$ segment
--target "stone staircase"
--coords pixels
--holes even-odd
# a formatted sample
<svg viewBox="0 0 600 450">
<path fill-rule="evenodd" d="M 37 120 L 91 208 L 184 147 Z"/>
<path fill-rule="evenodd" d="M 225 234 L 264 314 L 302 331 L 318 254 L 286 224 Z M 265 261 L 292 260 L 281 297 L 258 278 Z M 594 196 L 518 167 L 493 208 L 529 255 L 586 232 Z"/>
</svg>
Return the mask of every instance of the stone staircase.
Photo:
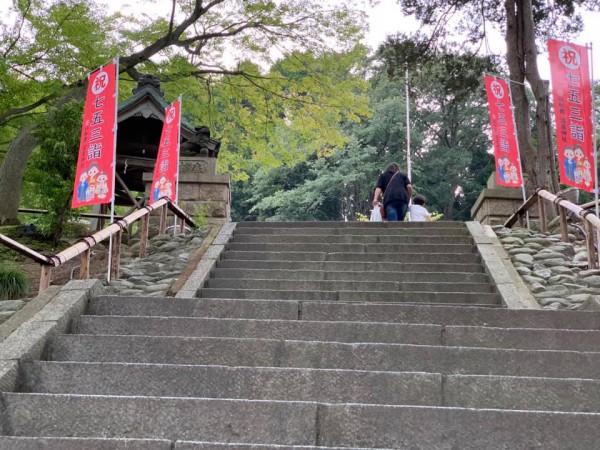
<svg viewBox="0 0 600 450">
<path fill-rule="evenodd" d="M 43 449 L 178 449 L 375 448 L 438 449 L 598 449 L 600 432 L 600 313 L 505 309 L 482 266 L 469 232 L 463 223 L 310 223 L 240 223 L 199 298 L 127 298 L 102 296 L 91 299 L 86 313 L 73 321 L 71 334 L 55 336 L 48 347 L 48 359 L 22 363 L 22 392 L 2 394 L 3 414 L 0 449 Z"/>
</svg>

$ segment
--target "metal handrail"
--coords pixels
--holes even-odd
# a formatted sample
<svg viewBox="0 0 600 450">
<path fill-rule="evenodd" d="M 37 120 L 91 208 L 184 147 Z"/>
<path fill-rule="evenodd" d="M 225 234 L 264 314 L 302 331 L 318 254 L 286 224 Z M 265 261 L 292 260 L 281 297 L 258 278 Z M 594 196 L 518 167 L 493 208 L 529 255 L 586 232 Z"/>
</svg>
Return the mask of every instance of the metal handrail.
<svg viewBox="0 0 600 450">
<path fill-rule="evenodd" d="M 146 222 L 142 239 L 147 241 L 147 220 L 151 212 L 162 208 L 160 234 L 165 234 L 166 226 L 162 217 L 166 220 L 166 207 L 182 220 L 181 227 L 188 225 L 195 229 L 197 225 L 188 214 L 167 198 L 161 198 L 152 204 L 144 207 L 110 224 L 103 229 L 89 236 L 82 238 L 70 247 L 54 255 L 46 256 L 35 251 L 0 233 L 0 243 L 7 247 L 36 262 L 42 266 L 42 273 L 40 279 L 40 294 L 50 285 L 50 272 L 51 268 L 60 266 L 82 254 L 82 275 L 89 277 L 89 265 L 90 249 L 104 240 L 119 234 L 127 227 L 138 220 L 142 220 Z M 117 257 L 116 272 L 118 277 L 118 259 L 120 242 L 119 238 L 116 253 Z M 140 246 L 140 257 L 145 256 L 146 244 Z"/>
</svg>

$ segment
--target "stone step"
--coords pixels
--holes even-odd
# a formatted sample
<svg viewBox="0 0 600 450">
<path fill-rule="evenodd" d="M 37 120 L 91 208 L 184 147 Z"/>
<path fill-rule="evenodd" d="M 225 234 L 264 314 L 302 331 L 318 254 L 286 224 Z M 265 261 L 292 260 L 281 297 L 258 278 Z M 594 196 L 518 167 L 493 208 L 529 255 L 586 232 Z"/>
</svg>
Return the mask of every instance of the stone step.
<svg viewBox="0 0 600 450">
<path fill-rule="evenodd" d="M 388 228 L 364 227 L 357 227 L 350 229 L 345 228 L 321 227 L 301 228 L 287 227 L 283 228 L 271 227 L 260 228 L 254 227 L 244 227 L 239 224 L 234 231 L 232 236 L 251 235 L 256 236 L 275 235 L 279 236 L 292 235 L 336 235 L 341 236 L 350 234 L 356 236 L 356 235 L 369 236 L 453 236 L 470 237 L 471 235 L 466 227 L 454 228 Z"/>
<path fill-rule="evenodd" d="M 171 440 L 145 439 L 103 438 L 80 438 L 58 437 L 26 437 L 0 436 L 0 448 L 8 450 L 172 450 Z"/>
<path fill-rule="evenodd" d="M 133 316 L 87 316 L 81 316 L 73 322 L 73 332 L 81 334 L 134 335 L 197 337 L 226 337 L 341 342 L 401 343 L 406 344 L 439 345 L 462 347 L 506 348 L 529 350 L 570 350 L 596 352 L 600 347 L 600 330 L 568 330 L 541 328 L 505 328 L 451 325 L 372 322 L 337 322 L 294 320 L 217 319 L 211 318 Z"/>
<path fill-rule="evenodd" d="M 122 316 L 96 316 L 84 315 L 73 321 L 72 332 L 80 334 L 128 335 L 171 336 L 194 337 L 217 337 L 273 339 L 340 342 L 374 342 L 443 345 L 442 334 L 443 329 L 441 325 L 344 322 L 336 322 L 289 320 L 263 320 L 174 317 Z"/>
<path fill-rule="evenodd" d="M 326 273 L 337 272 L 389 272 L 402 273 L 406 272 L 415 273 L 423 273 L 440 272 L 449 273 L 454 272 L 467 273 L 483 273 L 483 266 L 479 263 L 446 263 L 430 262 L 426 263 L 373 261 L 367 262 L 323 261 L 279 261 L 223 259 L 217 262 L 217 268 L 232 269 L 291 270 L 322 271 Z"/>
<path fill-rule="evenodd" d="M 222 256 L 222 258 L 237 260 L 268 261 L 283 261 L 287 262 L 304 261 L 331 262 L 371 262 L 375 263 L 384 261 L 394 263 L 406 263 L 408 260 L 411 263 L 460 263 L 458 264 L 469 263 L 471 264 L 480 262 L 479 254 L 473 253 L 463 253 L 459 254 L 449 253 L 441 253 L 429 254 L 405 252 L 401 254 L 397 253 L 347 253 L 325 252 L 309 252 L 301 251 L 291 252 L 243 251 L 233 251 L 227 250 Z"/>
<path fill-rule="evenodd" d="M 441 404 L 441 389 L 442 383 L 441 374 L 341 370 L 184 365 L 98 363 L 33 362 L 27 366 L 24 392 L 103 395 L 184 397 L 295 401 L 317 401 L 325 403 L 358 403 L 436 406 Z"/>
<path fill-rule="evenodd" d="M 416 229 L 455 229 L 466 230 L 466 226 L 464 222 L 443 221 L 427 222 L 393 222 L 380 223 L 358 222 L 320 221 L 274 222 L 254 222 L 248 221 L 246 222 L 238 222 L 236 226 L 236 231 L 246 229 L 267 229 L 271 228 L 278 229 L 286 229 L 293 228 L 297 229 L 330 228 L 339 229 L 345 232 L 349 229 L 370 229 L 379 230 L 384 233 L 387 230 L 394 230 L 401 229 L 405 230 Z"/>
<path fill-rule="evenodd" d="M 465 235 L 447 235 L 443 236 L 435 235 L 384 235 L 372 234 L 368 235 L 358 234 L 350 234 L 332 235 L 320 234 L 316 235 L 308 234 L 300 234 L 296 235 L 288 234 L 283 234 L 275 236 L 262 234 L 257 235 L 245 234 L 234 234 L 233 239 L 229 242 L 242 243 L 272 243 L 275 241 L 278 243 L 295 243 L 352 244 L 431 244 L 454 244 L 473 245 L 472 237 Z"/>
<path fill-rule="evenodd" d="M 174 450 L 258 450 L 283 450 L 287 449 L 292 450 L 366 450 L 365 448 L 349 447 L 299 446 L 291 445 L 284 446 L 273 444 L 274 445 L 256 444 L 226 443 L 204 442 L 178 441 L 174 445 Z M 370 448 L 370 450 L 387 450 L 381 448 L 377 449 Z"/>
<path fill-rule="evenodd" d="M 287 402 L 151 397 L 132 397 L 48 394 L 25 394 L 3 393 L 6 420 L 13 435 L 32 435 L 89 437 L 94 436 L 168 439 L 173 441 L 179 439 L 205 441 L 336 447 L 394 448 L 448 448 L 449 438 L 453 447 L 467 450 L 489 448 L 531 449 L 533 442 L 539 448 L 563 448 L 588 450 L 595 447 L 600 440 L 599 414 L 498 410 L 484 410 L 460 408 L 372 405 L 364 404 L 319 404 L 308 402 Z"/>
<path fill-rule="evenodd" d="M 50 346 L 50 359 L 55 361 L 143 363 L 311 368 L 441 373 L 448 374 L 498 375 L 563 378 L 597 378 L 600 365 L 600 353 L 592 352 L 500 349 L 376 343 L 352 343 L 258 339 L 133 336 L 85 335 L 61 335 L 54 338 Z"/>
<path fill-rule="evenodd" d="M 474 272 L 405 272 L 383 271 L 358 271 L 354 272 L 344 271 L 304 270 L 274 269 L 255 269 L 249 263 L 247 268 L 229 268 L 220 266 L 213 271 L 213 278 L 218 279 L 259 279 L 282 280 L 314 280 L 329 281 L 333 280 L 358 281 L 375 281 L 414 282 L 454 282 L 458 281 L 466 283 L 488 283 L 489 279 L 486 274 Z"/>
<path fill-rule="evenodd" d="M 472 375 L 444 375 L 436 373 L 396 372 L 313 369 L 147 364 L 54 362 L 36 361 L 25 364 L 23 391 L 27 392 L 67 394 L 217 398 L 260 400 L 310 401 L 329 403 L 361 403 L 395 405 L 443 406 L 475 408 L 583 412 L 600 412 L 600 379 L 520 377 Z"/>
<path fill-rule="evenodd" d="M 2 397 L 8 429 L 15 435 L 58 437 L 64 436 L 83 437 L 103 436 L 109 438 L 149 438 L 175 440 L 179 439 L 229 442 L 228 441 L 309 445 L 315 443 L 315 420 L 317 407 L 315 403 L 178 398 L 101 396 L 49 394 L 3 393 Z"/>
<path fill-rule="evenodd" d="M 239 243 L 235 242 L 229 242 L 226 246 L 226 251 L 243 252 L 286 252 L 293 253 L 298 251 L 309 252 L 345 253 L 366 254 L 374 254 L 379 255 L 391 253 L 419 253 L 428 255 L 431 259 L 436 257 L 431 254 L 445 253 L 460 254 L 471 254 L 476 252 L 476 247 L 471 244 L 416 244 L 408 243 L 404 244 L 400 243 L 388 244 L 368 244 L 352 243 L 346 244 L 324 243 Z"/>
<path fill-rule="evenodd" d="M 437 293 L 458 292 L 463 292 L 471 294 L 478 293 L 493 293 L 494 289 L 490 283 L 470 283 L 461 281 L 451 282 L 443 282 L 375 281 L 327 280 L 271 279 L 244 279 L 222 278 L 210 278 L 207 283 L 207 288 L 221 289 L 262 290 L 295 291 L 344 291 L 367 292 L 374 294 L 386 293 L 393 294 L 400 292 L 433 292 Z"/>
<path fill-rule="evenodd" d="M 469 292 L 439 292 L 417 291 L 399 291 L 395 292 L 377 291 L 321 291 L 317 290 L 241 289 L 215 288 L 208 287 L 200 290 L 199 296 L 209 298 L 238 299 L 289 300 L 312 301 L 318 302 L 323 301 L 358 302 L 376 302 L 380 303 L 391 302 L 450 304 L 495 305 L 500 305 L 500 297 L 497 293 Z"/>
<path fill-rule="evenodd" d="M 185 298 L 153 298 L 103 296 L 90 299 L 87 314 L 96 315 L 201 317 L 228 318 L 267 319 L 323 321 L 380 322 L 499 327 L 526 328 L 542 328 L 576 330 L 600 330 L 600 312 L 521 310 L 467 306 L 423 305 L 395 303 L 309 302 L 292 301 L 224 299 L 204 298 L 197 299 Z"/>
</svg>

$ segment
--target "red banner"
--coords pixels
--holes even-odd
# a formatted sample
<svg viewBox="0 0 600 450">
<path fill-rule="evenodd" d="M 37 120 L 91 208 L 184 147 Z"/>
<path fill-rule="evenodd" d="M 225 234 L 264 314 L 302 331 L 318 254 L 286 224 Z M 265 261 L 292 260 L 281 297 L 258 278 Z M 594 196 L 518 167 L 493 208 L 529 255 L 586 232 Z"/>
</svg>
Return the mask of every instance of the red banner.
<svg viewBox="0 0 600 450">
<path fill-rule="evenodd" d="M 592 135 L 592 103 L 588 59 L 586 47 L 550 39 L 548 43 L 557 138 L 557 148 L 561 183 L 592 192 L 595 184 L 593 140 Z"/>
<path fill-rule="evenodd" d="M 177 201 L 177 189 L 178 175 L 180 132 L 181 100 L 179 99 L 165 109 L 165 117 L 154 172 L 151 195 L 151 203 L 152 203 L 163 197 L 169 197 L 173 203 Z"/>
<path fill-rule="evenodd" d="M 522 186 L 522 174 L 519 151 L 515 130 L 510 92 L 509 88 L 505 79 L 495 77 L 487 75 L 484 78 L 489 107 L 492 136 L 496 166 L 496 179 L 498 184 L 503 186 L 518 187 Z"/>
<path fill-rule="evenodd" d="M 116 122 L 118 62 L 115 60 L 92 73 L 88 77 L 88 84 L 83 119 L 72 204 L 72 208 L 111 202 L 114 194 L 115 142 Z"/>
</svg>

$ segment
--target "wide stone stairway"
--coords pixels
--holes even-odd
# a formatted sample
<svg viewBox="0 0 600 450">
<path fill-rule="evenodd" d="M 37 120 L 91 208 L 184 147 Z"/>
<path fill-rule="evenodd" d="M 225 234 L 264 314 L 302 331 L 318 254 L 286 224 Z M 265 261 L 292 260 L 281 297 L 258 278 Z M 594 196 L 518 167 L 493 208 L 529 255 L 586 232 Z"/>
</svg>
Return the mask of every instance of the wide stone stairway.
<svg viewBox="0 0 600 450">
<path fill-rule="evenodd" d="M 1 449 L 163 449 L 388 448 L 419 449 L 600 449 L 600 313 L 506 309 L 484 269 L 466 224 L 449 222 L 388 224 L 311 222 L 307 223 L 239 223 L 211 277 L 195 298 L 126 298 L 102 296 L 91 299 L 86 313 L 73 322 L 71 334 L 56 336 L 47 346 L 48 359 L 22 363 L 22 392 L 3 394 Z"/>
</svg>

